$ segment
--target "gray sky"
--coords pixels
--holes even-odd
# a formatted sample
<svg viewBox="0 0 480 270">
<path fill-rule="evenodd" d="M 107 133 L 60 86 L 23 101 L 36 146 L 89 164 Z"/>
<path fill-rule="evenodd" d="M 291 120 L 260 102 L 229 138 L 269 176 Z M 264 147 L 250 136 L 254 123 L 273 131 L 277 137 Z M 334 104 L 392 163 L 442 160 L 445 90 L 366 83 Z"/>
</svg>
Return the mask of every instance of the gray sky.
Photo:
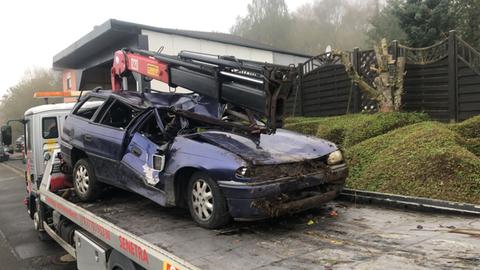
<svg viewBox="0 0 480 270">
<path fill-rule="evenodd" d="M 12 1 L 3 1 L 0 11 L 1 38 L 0 47 L 1 56 L 0 71 L 0 96 L 4 94 L 8 88 L 16 84 L 22 77 L 28 69 L 35 67 L 51 67 L 53 56 L 71 44 L 90 31 L 93 27 L 111 18 L 161 27 L 194 30 L 227 32 L 234 23 L 237 16 L 246 14 L 249 0 L 159 0 L 153 1 L 145 0 L 117 1 L 105 0 L 84 0 L 70 1 L 48 0 L 14 0 Z M 303 4 L 312 0 L 286 0 L 290 11 Z"/>
</svg>

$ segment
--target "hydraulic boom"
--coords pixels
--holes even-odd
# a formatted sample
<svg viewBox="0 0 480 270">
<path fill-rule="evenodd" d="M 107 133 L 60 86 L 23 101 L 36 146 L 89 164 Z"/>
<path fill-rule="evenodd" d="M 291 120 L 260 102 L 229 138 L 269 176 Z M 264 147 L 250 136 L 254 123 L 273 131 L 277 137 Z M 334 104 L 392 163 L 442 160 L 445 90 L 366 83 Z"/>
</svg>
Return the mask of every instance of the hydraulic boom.
<svg viewBox="0 0 480 270">
<path fill-rule="evenodd" d="M 274 132 L 276 128 L 281 126 L 285 108 L 285 103 L 291 92 L 297 77 L 297 68 L 293 66 L 282 66 L 243 60 L 230 56 L 222 56 L 196 53 L 183 51 L 176 56 L 135 49 L 123 49 L 115 52 L 113 66 L 111 72 L 112 91 L 126 90 L 123 84 L 123 78 L 131 74 L 143 75 L 148 79 L 153 79 L 161 81 L 172 87 L 182 87 L 202 95 L 217 99 L 221 103 L 230 104 L 235 107 L 244 109 L 249 119 L 254 115 L 265 120 L 266 127 L 269 133 Z"/>
</svg>

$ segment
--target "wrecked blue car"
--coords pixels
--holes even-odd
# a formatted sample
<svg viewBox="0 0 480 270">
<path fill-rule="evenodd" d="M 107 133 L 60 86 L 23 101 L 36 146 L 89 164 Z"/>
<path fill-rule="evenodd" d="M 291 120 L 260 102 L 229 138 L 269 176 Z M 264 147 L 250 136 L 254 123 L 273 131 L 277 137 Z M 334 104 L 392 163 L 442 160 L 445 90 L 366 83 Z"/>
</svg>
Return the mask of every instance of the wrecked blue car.
<svg viewBox="0 0 480 270">
<path fill-rule="evenodd" d="M 277 216 L 302 211 L 334 199 L 341 190 L 347 176 L 347 167 L 337 146 L 331 142 L 278 128 L 274 134 L 251 134 L 242 130 L 242 119 L 236 119 L 234 113 L 229 114 L 229 108 L 213 99 L 195 94 L 145 93 L 126 91 L 115 93 L 108 91 L 94 91 L 82 97 L 65 121 L 62 134 L 61 146 L 63 159 L 71 167 L 76 194 L 82 200 L 98 199 L 104 184 L 135 192 L 165 207 L 178 206 L 188 208 L 193 219 L 200 225 L 207 228 L 218 228 L 228 223 L 231 219 L 248 220 Z"/>
</svg>

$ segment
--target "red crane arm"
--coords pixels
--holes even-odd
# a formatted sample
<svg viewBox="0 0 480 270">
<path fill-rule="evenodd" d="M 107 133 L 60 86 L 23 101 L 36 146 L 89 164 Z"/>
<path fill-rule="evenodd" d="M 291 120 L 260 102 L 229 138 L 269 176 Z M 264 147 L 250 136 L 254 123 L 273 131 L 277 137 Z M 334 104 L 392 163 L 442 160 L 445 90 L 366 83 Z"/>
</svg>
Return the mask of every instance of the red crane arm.
<svg viewBox="0 0 480 270">
<path fill-rule="evenodd" d="M 150 56 L 146 56 L 138 54 L 133 52 L 123 50 L 119 50 L 115 52 L 113 65 L 111 71 L 111 77 L 112 91 L 117 92 L 123 90 L 122 83 L 122 78 L 128 71 L 133 71 L 153 79 L 161 81 L 165 83 L 169 84 L 168 63 L 163 63 L 156 59 Z"/>
<path fill-rule="evenodd" d="M 224 56 L 212 55 L 190 52 L 181 52 L 175 56 L 135 49 L 127 48 L 115 52 L 111 75 L 112 91 L 117 92 L 123 90 L 123 78 L 133 73 L 138 83 L 140 75 L 163 82 L 174 88 L 181 87 L 207 97 L 215 99 L 222 103 L 230 104 L 245 111 L 249 119 L 253 119 L 253 113 L 266 120 L 266 125 L 270 132 L 274 132 L 276 128 L 282 125 L 282 119 L 285 113 L 285 103 L 293 89 L 299 73 L 296 66 L 283 66 L 238 59 L 232 56 Z M 142 91 L 147 89 L 138 89 Z"/>
</svg>

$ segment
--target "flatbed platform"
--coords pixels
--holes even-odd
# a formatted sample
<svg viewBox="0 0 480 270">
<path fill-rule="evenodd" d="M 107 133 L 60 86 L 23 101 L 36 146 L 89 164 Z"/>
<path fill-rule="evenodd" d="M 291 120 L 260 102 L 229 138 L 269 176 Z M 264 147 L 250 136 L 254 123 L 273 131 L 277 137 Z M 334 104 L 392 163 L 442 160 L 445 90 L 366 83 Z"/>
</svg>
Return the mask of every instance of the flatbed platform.
<svg viewBox="0 0 480 270">
<path fill-rule="evenodd" d="M 163 208 L 145 198 L 119 190 L 111 190 L 101 201 L 94 203 L 75 203 L 79 206 L 97 216 L 177 256 L 201 269 L 399 269 L 471 269 L 480 268 L 480 218 L 433 213 L 425 213 L 384 208 L 370 205 L 358 205 L 342 202 L 331 202 L 321 208 L 286 217 L 254 222 L 234 222 L 230 227 L 220 230 L 207 230 L 196 225 L 191 219 L 187 210 L 175 208 Z"/>
</svg>

